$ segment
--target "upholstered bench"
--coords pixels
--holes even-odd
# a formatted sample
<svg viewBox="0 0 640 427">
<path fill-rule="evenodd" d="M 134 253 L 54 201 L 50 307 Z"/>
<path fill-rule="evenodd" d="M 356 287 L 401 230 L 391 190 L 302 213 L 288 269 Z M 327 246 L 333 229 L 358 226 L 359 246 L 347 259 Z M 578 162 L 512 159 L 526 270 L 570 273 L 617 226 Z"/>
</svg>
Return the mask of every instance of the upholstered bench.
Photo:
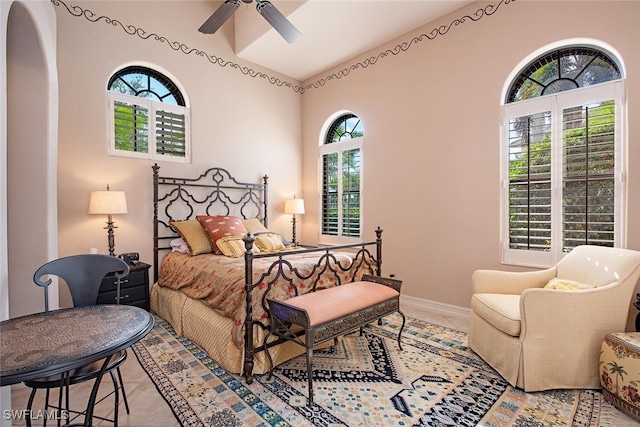
<svg viewBox="0 0 640 427">
<path fill-rule="evenodd" d="M 290 340 L 306 347 L 306 354 L 309 394 L 308 393 L 309 405 L 313 404 L 313 380 L 312 363 L 314 346 L 338 337 L 359 328 L 361 335 L 363 325 L 397 311 L 402 317 L 402 325 L 398 333 L 398 345 L 401 351 L 401 335 L 405 322 L 405 317 L 399 307 L 399 299 L 402 282 L 395 279 L 364 275 L 362 281 L 352 282 L 294 297 L 284 301 L 278 301 L 267 298 L 271 320 L 270 335 L 275 335 L 283 339 Z M 269 375 L 273 374 L 273 363 L 267 350 L 269 362 Z M 303 332 L 305 336 L 304 342 L 299 338 Z"/>
<path fill-rule="evenodd" d="M 599 366 L 601 384 L 605 400 L 640 423 L 640 332 L 628 332 L 626 333 L 611 333 L 606 336 L 601 347 Z"/>
</svg>

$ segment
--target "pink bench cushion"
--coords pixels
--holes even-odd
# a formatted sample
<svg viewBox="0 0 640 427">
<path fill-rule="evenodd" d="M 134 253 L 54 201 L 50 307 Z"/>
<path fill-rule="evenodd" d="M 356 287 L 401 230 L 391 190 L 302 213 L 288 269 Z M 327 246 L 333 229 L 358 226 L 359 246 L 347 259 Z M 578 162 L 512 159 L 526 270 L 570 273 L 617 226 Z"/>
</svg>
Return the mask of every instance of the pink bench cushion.
<svg viewBox="0 0 640 427">
<path fill-rule="evenodd" d="M 283 302 L 295 307 L 306 310 L 310 320 L 310 326 L 314 326 L 361 310 L 398 296 L 398 292 L 390 287 L 377 283 L 361 281 L 344 284 L 291 298 Z"/>
</svg>

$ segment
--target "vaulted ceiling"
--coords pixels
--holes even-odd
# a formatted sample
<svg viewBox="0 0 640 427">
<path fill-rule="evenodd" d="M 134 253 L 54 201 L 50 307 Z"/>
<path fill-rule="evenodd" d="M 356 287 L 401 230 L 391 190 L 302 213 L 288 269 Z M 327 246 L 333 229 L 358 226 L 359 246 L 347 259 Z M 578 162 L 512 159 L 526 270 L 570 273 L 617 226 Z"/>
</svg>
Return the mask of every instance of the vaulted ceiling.
<svg viewBox="0 0 640 427">
<path fill-rule="evenodd" d="M 299 80 L 303 81 L 336 65 L 434 20 L 474 1 L 471 0 L 309 0 L 305 1 L 271 0 L 272 4 L 303 34 L 302 39 L 294 44 L 287 43 L 256 10 L 256 3 L 241 5 L 223 26 L 234 26 L 235 50 L 237 56 Z M 222 1 L 210 1 L 211 14 L 221 5 Z M 203 16 L 203 23 L 209 16 Z"/>
</svg>

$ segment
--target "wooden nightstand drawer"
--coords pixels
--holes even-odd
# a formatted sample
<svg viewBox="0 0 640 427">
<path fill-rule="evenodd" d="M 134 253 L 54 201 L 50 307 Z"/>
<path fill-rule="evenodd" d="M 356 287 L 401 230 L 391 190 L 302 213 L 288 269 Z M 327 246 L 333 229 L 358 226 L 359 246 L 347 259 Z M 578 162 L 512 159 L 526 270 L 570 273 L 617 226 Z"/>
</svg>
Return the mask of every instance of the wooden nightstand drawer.
<svg viewBox="0 0 640 427">
<path fill-rule="evenodd" d="M 141 262 L 134 264 L 130 264 L 130 273 L 120 281 L 120 304 L 133 305 L 149 310 L 150 309 L 149 286 L 149 279 L 148 272 L 151 265 Z M 116 304 L 117 280 L 114 275 L 116 273 L 108 273 L 103 280 L 99 292 L 97 302 L 99 304 Z"/>
<path fill-rule="evenodd" d="M 120 304 L 129 304 L 138 300 L 144 301 L 146 297 L 146 293 L 144 287 L 140 286 L 136 287 L 122 288 L 120 294 Z M 116 299 L 116 291 L 99 293 L 97 304 L 115 304 L 117 300 Z"/>
<path fill-rule="evenodd" d="M 127 276 L 122 279 L 120 283 L 121 289 L 125 288 L 130 287 L 138 286 L 146 283 L 145 272 L 141 270 L 139 271 L 131 271 Z M 115 291 L 117 288 L 117 277 L 110 275 L 104 278 L 102 282 L 100 289 L 100 293 L 107 292 Z"/>
</svg>

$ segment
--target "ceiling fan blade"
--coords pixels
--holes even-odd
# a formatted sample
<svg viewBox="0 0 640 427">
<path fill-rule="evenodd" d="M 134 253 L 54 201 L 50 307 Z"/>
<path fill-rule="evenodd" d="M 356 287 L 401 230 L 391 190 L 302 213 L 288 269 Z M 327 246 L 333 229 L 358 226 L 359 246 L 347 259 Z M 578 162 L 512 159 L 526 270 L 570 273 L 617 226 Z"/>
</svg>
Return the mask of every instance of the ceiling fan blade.
<svg viewBox="0 0 640 427">
<path fill-rule="evenodd" d="M 294 43 L 300 39 L 302 35 L 284 15 L 267 0 L 257 0 L 257 10 L 272 26 L 287 42 Z"/>
<path fill-rule="evenodd" d="M 226 0 L 204 23 L 198 30 L 199 31 L 206 34 L 210 34 L 215 33 L 236 10 L 240 5 L 240 0 Z"/>
</svg>

